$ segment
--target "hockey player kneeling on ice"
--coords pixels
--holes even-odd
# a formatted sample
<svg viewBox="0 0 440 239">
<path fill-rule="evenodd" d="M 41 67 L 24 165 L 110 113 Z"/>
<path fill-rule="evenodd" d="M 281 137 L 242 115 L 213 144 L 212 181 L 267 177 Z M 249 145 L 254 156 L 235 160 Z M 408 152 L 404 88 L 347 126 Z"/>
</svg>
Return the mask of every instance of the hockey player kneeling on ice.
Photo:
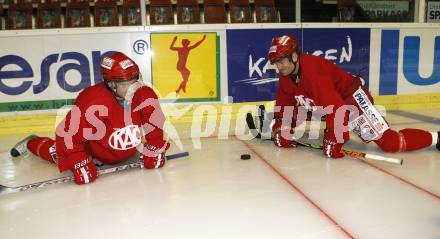
<svg viewBox="0 0 440 239">
<path fill-rule="evenodd" d="M 139 68 L 135 62 L 122 53 L 117 52 L 108 57 L 104 57 L 101 63 L 101 71 L 104 81 L 85 89 L 78 95 L 75 104 L 57 128 L 55 141 L 50 138 L 31 136 L 21 142 L 25 147 L 14 147 L 22 150 L 18 153 L 28 150 L 43 159 L 58 164 L 60 172 L 67 170 L 72 171 L 75 183 L 84 184 L 92 182 L 99 176 L 92 158 L 96 158 L 105 164 L 116 164 L 127 159 L 136 154 L 138 145 L 142 143 L 142 137 L 145 136 L 145 143 L 139 159 L 142 167 L 152 169 L 163 167 L 165 163 L 165 153 L 170 144 L 163 140 L 163 124 L 165 119 L 154 91 L 141 83 Z"/>
<path fill-rule="evenodd" d="M 397 152 L 415 150 L 435 145 L 440 151 L 439 132 L 429 132 L 417 129 L 403 129 L 399 131 L 390 129 L 387 123 L 374 106 L 373 99 L 369 92 L 363 85 L 361 79 L 344 71 L 331 62 L 321 57 L 300 53 L 296 39 L 291 35 L 284 35 L 273 38 L 268 56 L 271 63 L 277 66 L 279 73 L 279 87 L 276 94 L 274 117 L 275 121 L 272 127 L 272 133 L 275 145 L 281 147 L 295 147 L 294 134 L 294 128 L 305 120 L 304 112 L 322 110 L 326 116 L 326 128 L 323 143 L 323 153 L 326 157 L 335 158 L 340 158 L 344 156 L 342 149 L 343 144 L 349 140 L 349 129 L 353 130 L 366 142 L 374 141 L 384 152 Z"/>
</svg>

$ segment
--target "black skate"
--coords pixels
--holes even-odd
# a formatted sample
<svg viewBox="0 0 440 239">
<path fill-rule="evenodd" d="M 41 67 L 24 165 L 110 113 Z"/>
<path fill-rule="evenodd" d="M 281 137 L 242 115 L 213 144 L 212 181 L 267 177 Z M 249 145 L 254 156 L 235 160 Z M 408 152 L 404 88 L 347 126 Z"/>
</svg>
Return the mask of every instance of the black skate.
<svg viewBox="0 0 440 239">
<path fill-rule="evenodd" d="M 11 156 L 13 157 L 17 157 L 26 153 L 27 151 L 28 153 L 27 142 L 31 139 L 37 137 L 36 135 L 30 135 L 20 141 L 15 145 L 13 147 L 10 151 Z"/>
</svg>

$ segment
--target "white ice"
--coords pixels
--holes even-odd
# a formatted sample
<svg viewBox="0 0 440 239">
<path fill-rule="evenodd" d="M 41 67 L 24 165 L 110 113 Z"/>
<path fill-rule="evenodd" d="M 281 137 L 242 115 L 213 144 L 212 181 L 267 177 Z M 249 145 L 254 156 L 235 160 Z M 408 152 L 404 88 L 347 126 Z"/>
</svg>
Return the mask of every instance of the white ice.
<svg viewBox="0 0 440 239">
<path fill-rule="evenodd" d="M 440 152 L 433 148 L 415 152 L 388 154 L 382 153 L 375 144 L 364 144 L 353 135 L 352 140 L 345 146 L 356 150 L 396 157 L 404 159 L 404 166 L 375 161 L 364 162 L 347 157 L 342 160 L 328 160 L 323 158 L 319 150 L 299 147 L 295 149 L 278 149 L 269 141 L 241 141 L 233 136 L 226 140 L 220 140 L 215 137 L 202 139 L 202 149 L 193 149 L 191 139 L 183 140 L 184 150 L 190 153 L 189 157 L 171 160 L 161 170 L 148 170 L 134 169 L 114 174 L 104 175 L 92 184 L 83 186 L 67 183 L 29 191 L 0 196 L 0 234 L 2 239 L 17 238 L 103 238 L 107 239 L 136 238 L 266 238 L 419 238 L 440 238 Z M 31 155 L 14 159 L 9 156 L 10 147 L 26 135 L 15 135 L 0 138 L 0 185 L 15 186 L 60 177 L 56 167 Z M 410 127 L 435 131 L 440 130 L 440 125 L 390 113 L 386 118 L 394 129 Z M 417 114 L 440 118 L 440 110 L 417 110 Z M 240 155 L 246 153 L 253 157 L 249 160 L 240 160 Z M 173 146 L 168 153 L 176 153 L 181 150 Z"/>
</svg>

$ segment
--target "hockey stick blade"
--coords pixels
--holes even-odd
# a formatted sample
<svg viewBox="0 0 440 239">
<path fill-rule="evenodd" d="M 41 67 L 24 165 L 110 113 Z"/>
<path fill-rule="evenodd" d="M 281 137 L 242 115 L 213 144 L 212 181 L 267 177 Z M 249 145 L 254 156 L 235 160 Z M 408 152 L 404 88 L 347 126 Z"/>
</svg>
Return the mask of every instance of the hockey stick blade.
<svg viewBox="0 0 440 239">
<path fill-rule="evenodd" d="M 0 184 L 0 196 L 11 193 L 27 191 L 31 189 L 41 188 L 49 185 L 60 184 L 69 182 L 73 181 L 73 176 L 67 176 L 63 177 L 39 182 L 20 186 L 14 187 L 8 187 Z M 102 175 L 127 170 L 127 169 L 138 168 L 140 167 L 140 163 L 135 163 L 127 164 L 109 168 L 100 170 L 98 170 L 99 175 Z M 189 152 L 180 152 L 182 153 L 173 154 L 166 156 L 166 160 L 171 160 L 175 159 L 189 156 Z"/>
<path fill-rule="evenodd" d="M 254 138 L 261 138 L 261 135 L 256 128 L 252 114 L 248 112 L 246 115 L 246 122 L 249 129 L 251 133 Z"/>
<path fill-rule="evenodd" d="M 266 112 L 265 110 L 265 106 L 263 105 L 259 105 L 258 109 L 259 125 L 259 129 L 258 129 L 260 134 L 264 132 L 263 129 L 265 117 Z"/>
<path fill-rule="evenodd" d="M 246 118 L 246 122 L 249 129 L 254 137 L 257 138 L 261 139 L 261 134 L 256 128 L 255 121 L 254 123 L 253 117 L 251 113 L 247 113 Z M 298 145 L 311 148 L 318 149 L 322 149 L 322 146 L 317 144 L 313 144 L 301 142 L 296 142 L 297 144 Z M 262 109 L 261 105 L 259 108 L 261 111 L 262 115 L 266 114 L 265 113 L 264 110 L 264 105 Z M 269 140 L 273 141 L 273 138 L 268 138 L 266 139 L 263 140 Z M 265 118 L 262 118 L 262 122 L 264 119 Z"/>
</svg>

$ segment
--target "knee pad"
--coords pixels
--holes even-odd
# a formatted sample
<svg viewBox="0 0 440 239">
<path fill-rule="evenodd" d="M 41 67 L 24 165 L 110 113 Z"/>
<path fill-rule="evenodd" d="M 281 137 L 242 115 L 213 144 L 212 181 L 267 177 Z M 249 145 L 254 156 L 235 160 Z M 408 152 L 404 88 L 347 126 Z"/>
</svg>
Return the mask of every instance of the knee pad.
<svg viewBox="0 0 440 239">
<path fill-rule="evenodd" d="M 385 131 L 380 139 L 379 139 L 375 141 L 378 146 L 385 152 L 388 152 L 393 153 L 398 152 L 405 151 L 406 147 L 406 142 L 403 134 L 399 130 L 399 132 L 392 130 L 388 129 L 390 130 Z"/>
</svg>

